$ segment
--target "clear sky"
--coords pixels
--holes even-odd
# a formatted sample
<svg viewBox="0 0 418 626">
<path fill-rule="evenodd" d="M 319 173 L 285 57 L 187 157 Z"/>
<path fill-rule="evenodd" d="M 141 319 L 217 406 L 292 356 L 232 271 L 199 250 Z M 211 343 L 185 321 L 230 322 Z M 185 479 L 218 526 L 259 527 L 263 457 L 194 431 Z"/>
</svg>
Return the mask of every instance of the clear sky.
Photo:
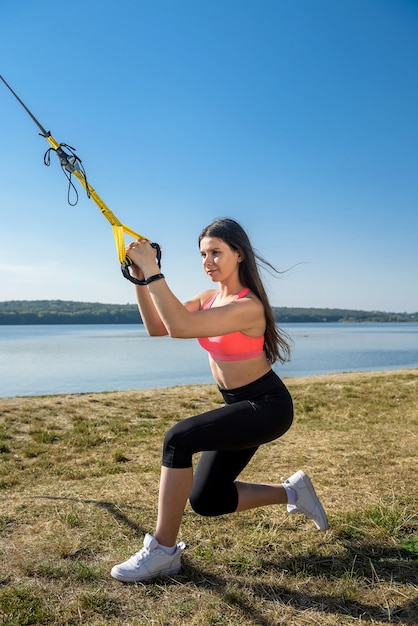
<svg viewBox="0 0 418 626">
<path fill-rule="evenodd" d="M 54 138 L 75 147 L 86 169 L 90 183 L 122 222 L 163 246 L 163 270 L 173 291 L 183 300 L 212 285 L 202 270 L 197 241 L 201 228 L 218 216 L 237 218 L 247 230 L 256 249 L 280 270 L 294 267 L 279 278 L 265 277 L 272 305 L 416 312 L 418 303 L 418 2 L 411 0 L 87 0 L 79 5 L 48 0 L 2 0 L 0 7 L 0 72 Z M 47 144 L 31 119 L 0 82 L 0 300 L 54 299 L 122 303 L 134 302 L 133 287 L 120 273 L 111 227 L 79 187 L 80 199 L 74 208 L 67 205 L 67 183 L 55 157 L 49 169 L 42 163 Z"/>
</svg>

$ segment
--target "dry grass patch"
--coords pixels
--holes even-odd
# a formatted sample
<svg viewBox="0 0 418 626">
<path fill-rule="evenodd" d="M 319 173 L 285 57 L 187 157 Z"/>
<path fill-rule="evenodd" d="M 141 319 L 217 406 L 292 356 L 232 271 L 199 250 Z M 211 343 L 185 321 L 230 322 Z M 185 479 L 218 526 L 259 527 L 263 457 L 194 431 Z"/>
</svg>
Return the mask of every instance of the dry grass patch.
<svg viewBox="0 0 418 626">
<path fill-rule="evenodd" d="M 103 626 L 172 625 L 205 626 L 212 625 L 246 626 L 368 624 L 418 624 L 417 586 L 418 580 L 417 496 L 418 370 L 329 376 L 286 380 L 295 401 L 296 418 L 293 428 L 280 440 L 263 447 L 243 474 L 243 479 L 274 482 L 301 467 L 312 476 L 330 517 L 330 530 L 321 534 L 302 516 L 289 516 L 284 508 L 273 507 L 212 519 L 200 518 L 187 507 L 180 536 L 187 544 L 181 574 L 172 580 L 160 580 L 144 585 L 124 585 L 109 578 L 110 567 L 141 547 L 143 533 L 154 530 L 162 437 L 169 426 L 178 420 L 219 405 L 222 401 L 215 387 L 210 385 L 124 392 L 0 399 L 0 618 L 5 626 L 24 626 L 28 624 Z"/>
</svg>

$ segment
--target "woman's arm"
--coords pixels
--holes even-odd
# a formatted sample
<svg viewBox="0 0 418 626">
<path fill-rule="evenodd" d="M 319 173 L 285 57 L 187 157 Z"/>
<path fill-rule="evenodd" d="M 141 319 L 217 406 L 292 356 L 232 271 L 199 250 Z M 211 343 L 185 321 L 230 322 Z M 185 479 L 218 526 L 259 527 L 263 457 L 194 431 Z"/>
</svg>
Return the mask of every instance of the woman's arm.
<svg viewBox="0 0 418 626">
<path fill-rule="evenodd" d="M 163 278 L 152 282 L 145 288 L 137 287 L 148 291 L 147 295 L 138 294 L 141 299 L 141 306 L 146 305 L 144 312 L 159 329 L 165 328 L 166 332 L 172 337 L 179 338 L 192 338 L 222 335 L 239 330 L 249 332 L 260 329 L 260 325 L 264 326 L 264 312 L 261 302 L 253 297 L 245 297 L 222 307 L 217 307 L 206 310 L 201 310 L 199 297 L 188 302 L 186 306 L 181 303 L 172 292 Z M 160 272 L 155 256 L 155 250 L 146 242 L 134 243 L 128 251 L 130 257 L 137 267 L 140 267 L 144 277 L 148 278 Z M 146 299 L 149 294 L 154 310 L 150 306 L 150 301 Z M 157 317 L 159 317 L 161 325 L 158 324 Z"/>
<path fill-rule="evenodd" d="M 162 321 L 153 301 L 150 293 L 146 285 L 135 285 L 135 292 L 138 309 L 145 327 L 150 336 L 164 336 L 168 335 L 167 329 Z M 201 299 L 197 296 L 184 304 L 187 310 L 192 311 L 199 311 Z M 139 280 L 144 280 L 144 273 L 137 265 L 133 264 L 130 271 L 133 277 Z M 127 251 L 132 257 L 133 243 L 127 249 Z"/>
<path fill-rule="evenodd" d="M 263 334 L 265 325 L 263 306 L 259 300 L 253 297 L 245 297 L 221 307 L 216 307 L 205 310 L 195 307 L 190 307 L 191 301 L 185 307 L 171 291 L 164 279 L 151 283 L 148 287 L 154 305 L 169 335 L 175 338 L 192 338 L 218 336 L 237 331 L 241 331 L 258 334 Z"/>
<path fill-rule="evenodd" d="M 163 323 L 154 305 L 150 294 L 146 285 L 139 285 L 135 284 L 135 293 L 138 309 L 142 320 L 147 331 L 150 336 L 164 336 L 168 334 L 168 332 Z M 133 277 L 139 280 L 144 280 L 144 275 L 140 267 L 135 264 L 130 267 L 130 271 Z M 127 255 L 132 258 L 135 245 L 133 241 L 126 249 Z"/>
<path fill-rule="evenodd" d="M 159 315 L 155 307 L 148 289 L 147 286 L 139 285 L 135 285 L 136 300 L 142 320 L 147 331 L 150 336 L 164 336 L 169 334 Z"/>
</svg>

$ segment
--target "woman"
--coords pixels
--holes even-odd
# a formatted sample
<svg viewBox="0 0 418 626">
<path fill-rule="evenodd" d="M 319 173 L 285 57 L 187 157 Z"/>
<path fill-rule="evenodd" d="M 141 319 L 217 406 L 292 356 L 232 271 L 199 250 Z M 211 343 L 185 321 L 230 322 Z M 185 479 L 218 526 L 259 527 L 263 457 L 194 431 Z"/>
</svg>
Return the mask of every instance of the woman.
<svg viewBox="0 0 418 626">
<path fill-rule="evenodd" d="M 218 290 L 208 289 L 183 304 L 172 293 L 158 267 L 154 248 L 146 241 L 132 242 L 126 251 L 133 263 L 133 275 L 148 284 L 135 287 L 140 314 L 149 335 L 182 338 L 197 338 L 202 347 L 208 351 L 212 373 L 225 402 L 223 407 L 183 420 L 168 430 L 164 440 L 157 523 L 154 535 L 146 534 L 143 548 L 125 562 L 113 567 L 110 575 L 123 582 L 133 582 L 176 574 L 180 569 L 181 553 L 185 545 L 176 541 L 187 499 L 196 512 L 205 516 L 215 516 L 272 504 L 286 504 L 289 512 L 300 512 L 312 518 L 318 530 L 327 530 L 327 517 L 305 472 L 298 471 L 282 484 L 273 485 L 239 482 L 237 478 L 260 446 L 281 436 L 289 429 L 293 419 L 293 408 L 291 396 L 278 376 L 271 369 L 276 360 L 286 361 L 289 356 L 289 346 L 276 327 L 272 311 L 258 271 L 257 261 L 266 262 L 254 252 L 247 235 L 240 225 L 232 219 L 220 219 L 207 226 L 200 235 L 199 242 L 204 271 L 218 286 Z M 194 476 L 192 466 L 192 455 L 202 451 Z"/>
</svg>

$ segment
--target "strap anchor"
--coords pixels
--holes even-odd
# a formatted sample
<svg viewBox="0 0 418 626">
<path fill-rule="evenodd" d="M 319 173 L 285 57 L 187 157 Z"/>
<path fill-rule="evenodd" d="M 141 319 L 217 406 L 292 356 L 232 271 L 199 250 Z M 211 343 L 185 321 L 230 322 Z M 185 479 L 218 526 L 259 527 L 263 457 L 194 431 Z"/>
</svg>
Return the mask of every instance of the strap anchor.
<svg viewBox="0 0 418 626">
<path fill-rule="evenodd" d="M 72 181 L 72 174 L 76 177 L 86 192 L 88 199 L 92 198 L 104 216 L 112 226 L 119 260 L 123 276 L 132 282 L 138 284 L 148 284 L 135 278 L 129 273 L 129 267 L 133 263 L 126 255 L 124 241 L 124 233 L 136 239 L 147 239 L 119 221 L 88 181 L 84 167 L 81 160 L 75 153 L 75 149 L 64 143 L 60 143 L 47 131 L 1 75 L 0 79 L 14 96 L 40 130 L 40 134 L 50 146 L 44 156 L 44 165 L 50 165 L 50 155 L 52 150 L 56 153 L 62 169 L 69 183 L 67 201 L 70 206 L 75 206 L 78 201 L 78 192 Z M 156 250 L 156 256 L 159 268 L 161 269 L 161 249 L 158 244 L 150 243 Z M 75 201 L 71 203 L 70 194 L 72 189 L 75 194 Z"/>
</svg>

